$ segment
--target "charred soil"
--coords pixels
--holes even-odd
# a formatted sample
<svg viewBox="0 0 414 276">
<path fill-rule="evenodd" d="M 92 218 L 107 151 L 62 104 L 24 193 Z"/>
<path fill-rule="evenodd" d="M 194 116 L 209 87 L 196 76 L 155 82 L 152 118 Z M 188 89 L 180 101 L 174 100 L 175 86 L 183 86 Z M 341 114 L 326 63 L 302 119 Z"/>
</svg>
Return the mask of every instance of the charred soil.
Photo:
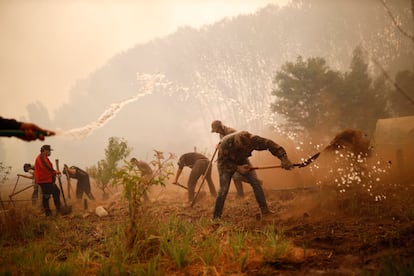
<svg viewBox="0 0 414 276">
<path fill-rule="evenodd" d="M 291 245 L 288 253 L 275 260 L 270 261 L 257 254 L 250 254 L 242 270 L 238 270 L 226 265 L 226 258 L 218 256 L 215 266 L 206 272 L 205 266 L 201 264 L 191 264 L 178 268 L 171 266 L 164 268 L 165 274 L 172 275 L 326 275 L 351 275 L 362 274 L 369 275 L 414 273 L 414 264 L 412 258 L 414 254 L 414 204 L 412 200 L 414 184 L 395 185 L 382 192 L 388 196 L 380 201 L 357 189 L 341 193 L 331 187 L 315 187 L 310 189 L 266 190 L 266 195 L 270 208 L 274 213 L 264 218 L 260 216 L 253 194 L 246 185 L 246 196 L 241 199 L 232 193 L 228 195 L 221 220 L 217 223 L 211 220 L 214 198 L 204 194 L 193 207 L 184 204 L 186 193 L 174 187 L 163 188 L 155 199 L 144 208 L 145 212 L 156 219 L 168 221 L 172 216 L 192 223 L 202 219 L 210 221 L 202 231 L 208 234 L 227 231 L 230 226 L 247 232 L 259 232 L 271 226 L 278 232 L 282 232 Z M 74 211 L 71 215 L 46 218 L 39 210 L 28 209 L 31 217 L 37 220 L 44 220 L 46 224 L 60 221 L 58 235 L 61 242 L 57 243 L 60 261 L 65 262 L 75 248 L 92 249 L 109 258 L 109 250 L 102 247 L 103 241 L 113 227 L 124 222 L 128 216 L 127 203 L 118 196 L 106 201 L 90 203 L 90 211 L 82 211 L 82 206 L 74 206 Z M 2 256 L 15 255 L 19 247 L 30 248 L 30 243 L 37 243 L 45 234 L 45 230 L 38 229 L 40 234 L 35 237 L 5 237 L 2 232 Z M 110 212 L 107 217 L 98 217 L 92 209 L 100 204 Z M 93 265 L 89 264 L 85 269 L 85 274 L 96 274 L 102 264 L 97 263 Z M 2 264 L 4 271 L 9 271 L 14 267 L 4 258 Z M 16 270 L 18 274 L 30 271 L 22 267 Z M 11 220 L 2 220 L 10 226 Z M 254 245 L 250 251 L 255 252 Z"/>
</svg>

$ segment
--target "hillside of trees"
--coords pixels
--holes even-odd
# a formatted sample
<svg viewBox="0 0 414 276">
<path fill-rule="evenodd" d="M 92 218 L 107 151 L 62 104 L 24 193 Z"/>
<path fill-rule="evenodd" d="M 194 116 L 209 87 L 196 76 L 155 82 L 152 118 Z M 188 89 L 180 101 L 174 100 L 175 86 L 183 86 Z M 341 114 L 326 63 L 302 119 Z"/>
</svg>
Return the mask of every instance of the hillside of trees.
<svg viewBox="0 0 414 276">
<path fill-rule="evenodd" d="M 368 132 L 372 131 L 376 117 L 413 115 L 412 104 L 398 92 L 392 82 L 384 76 L 383 69 L 394 80 L 412 94 L 414 49 L 413 42 L 401 33 L 380 1 L 376 0 L 358 1 L 293 1 L 291 5 L 282 8 L 272 5 L 267 6 L 255 13 L 226 19 L 198 29 L 183 27 L 171 35 L 138 45 L 113 57 L 101 68 L 80 80 L 71 89 L 70 101 L 59 109 L 52 121 L 42 105 L 37 103 L 27 107 L 32 121 L 66 130 L 83 126 L 97 119 L 110 105 L 142 93 L 143 83 L 138 80 L 142 74 L 162 74 L 164 78 L 163 85 L 159 85 L 148 95 L 128 105 L 103 127 L 95 131 L 85 140 L 64 146 L 69 158 L 75 158 L 77 151 L 98 152 L 109 136 L 125 137 L 138 152 L 147 153 L 156 148 L 166 151 L 190 151 L 195 146 L 208 147 L 217 141 L 210 133 L 210 121 L 220 119 L 226 123 L 239 129 L 261 132 L 269 127 L 277 127 L 288 120 L 291 128 L 315 128 L 317 120 L 323 120 L 324 124 L 319 124 L 328 135 L 343 127 L 361 127 Z M 281 74 L 287 74 L 292 66 L 302 70 L 320 70 L 319 81 L 310 73 L 307 80 L 319 94 L 298 94 L 298 98 L 284 98 L 296 107 L 304 105 L 303 113 L 284 110 L 289 104 L 279 108 L 276 97 L 283 88 L 275 84 L 286 85 Z M 398 19 L 398 23 L 409 31 L 413 21 L 409 0 L 400 0 L 389 3 L 389 8 Z M 89 154 L 83 162 L 93 162 L 98 158 Z M 324 78 L 333 78 L 328 86 L 322 83 Z M 323 93 L 333 92 L 336 97 L 325 97 Z M 332 114 L 332 110 L 341 110 L 341 113 Z M 354 118 L 361 118 L 361 111 L 363 121 L 357 122 Z M 344 116 L 346 111 L 354 117 Z M 294 117 L 285 118 L 288 113 Z"/>
</svg>

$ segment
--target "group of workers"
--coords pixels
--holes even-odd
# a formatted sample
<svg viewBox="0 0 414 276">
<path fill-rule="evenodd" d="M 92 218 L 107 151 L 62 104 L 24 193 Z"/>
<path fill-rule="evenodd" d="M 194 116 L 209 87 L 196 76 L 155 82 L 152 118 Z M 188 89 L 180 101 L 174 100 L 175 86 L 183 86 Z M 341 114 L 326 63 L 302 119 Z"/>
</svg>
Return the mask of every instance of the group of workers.
<svg viewBox="0 0 414 276">
<path fill-rule="evenodd" d="M 36 158 L 33 171 L 35 185 L 37 185 L 41 188 L 42 194 L 42 205 L 45 212 L 46 216 L 50 216 L 52 213 L 49 204 L 50 197 L 52 196 L 58 214 L 61 210 L 60 191 L 56 184 L 56 177 L 60 177 L 62 173 L 68 177 L 68 181 L 72 178 L 77 179 L 76 192 L 76 200 L 81 201 L 84 194 L 91 200 L 95 200 L 95 198 L 91 192 L 90 182 L 88 173 L 78 167 L 74 166 L 64 168 L 63 172 L 56 170 L 49 159 L 52 149 L 50 145 L 43 145 L 40 150 L 40 154 Z"/>
<path fill-rule="evenodd" d="M 225 125 L 219 120 L 212 121 L 211 131 L 220 134 L 220 140 L 216 150 L 218 152 L 217 163 L 220 187 L 217 194 L 211 176 L 211 162 L 202 154 L 195 152 L 185 153 L 179 158 L 178 165 L 178 169 L 173 183 L 176 184 L 184 166 L 192 168 L 188 181 L 188 201 L 194 201 L 195 188 L 197 180 L 204 174 L 207 181 L 211 195 L 216 198 L 213 214 L 213 219 L 217 219 L 221 217 L 227 195 L 229 191 L 231 180 L 233 180 L 239 197 L 244 197 L 242 182 L 245 182 L 251 185 L 257 202 L 261 211 L 262 215 L 267 215 L 272 213 L 267 204 L 261 182 L 253 169 L 246 171 L 246 165 L 252 168 L 249 158 L 254 150 L 259 151 L 267 150 L 274 156 L 280 159 L 282 168 L 288 170 L 293 169 L 294 165 L 289 159 L 284 148 L 273 141 L 250 133 L 246 131 L 238 131 Z"/>
<path fill-rule="evenodd" d="M 198 179 L 204 174 L 211 194 L 216 198 L 213 214 L 213 220 L 221 217 L 232 178 L 239 196 L 244 197 L 242 182 L 250 184 L 263 216 L 272 213 L 267 204 L 261 182 L 253 169 L 246 171 L 246 165 L 251 167 L 249 159 L 253 151 L 268 151 L 274 156 L 280 159 L 282 168 L 288 170 L 293 169 L 294 165 L 288 158 L 286 151 L 283 147 L 271 140 L 245 131 L 238 131 L 223 124 L 218 120 L 214 120 L 211 126 L 211 131 L 220 134 L 220 140 L 216 149 L 220 188 L 217 193 L 211 177 L 211 161 L 201 153 L 193 152 L 183 154 L 178 161 L 178 168 L 173 183 L 176 184 L 185 166 L 192 168 L 188 181 L 188 198 L 190 202 L 194 200 L 196 184 Z M 61 173 L 54 169 L 48 157 L 51 153 L 51 145 L 44 145 L 36 159 L 34 167 L 34 174 L 35 182 L 41 187 L 43 196 L 42 202 L 46 215 L 50 215 L 49 199 L 52 195 L 58 213 L 60 208 L 60 191 L 55 182 L 55 177 Z M 16 135 L 10 134 L 26 141 L 38 139 L 44 140 L 45 136 L 53 135 L 56 133 L 41 128 L 34 124 L 26 123 L 0 117 L 0 129 L 20 129 L 24 134 Z M 84 192 L 91 199 L 95 199 L 90 192 L 89 175 L 75 166 L 63 172 L 74 178 L 78 178 L 77 193 L 78 199 Z M 149 165 L 132 157 L 131 162 L 134 162 L 139 170 L 151 177 L 152 171 Z M 87 175 L 87 185 L 79 185 L 81 178 L 86 179 Z"/>
</svg>

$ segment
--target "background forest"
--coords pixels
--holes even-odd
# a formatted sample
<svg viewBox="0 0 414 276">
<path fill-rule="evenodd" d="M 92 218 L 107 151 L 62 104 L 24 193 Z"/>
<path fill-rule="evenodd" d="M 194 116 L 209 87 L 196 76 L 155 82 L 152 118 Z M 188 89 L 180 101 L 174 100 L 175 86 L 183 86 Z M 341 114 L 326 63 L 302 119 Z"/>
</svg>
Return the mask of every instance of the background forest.
<svg viewBox="0 0 414 276">
<path fill-rule="evenodd" d="M 378 118 L 413 115 L 413 106 L 414 66 L 413 25 L 412 3 L 407 0 L 384 2 L 377 0 L 355 1 L 329 1 L 325 0 L 305 1 L 297 0 L 282 8 L 270 5 L 254 13 L 226 19 L 198 29 L 184 27 L 171 35 L 138 45 L 113 57 L 102 67 L 74 84 L 70 91 L 70 100 L 52 116 L 42 104 L 37 102 L 27 106 L 29 117 L 25 119 L 63 131 L 80 128 L 95 121 L 110 107 L 145 92 L 145 76 L 159 74 L 164 77 L 150 92 L 127 105 L 102 127 L 97 124 L 78 137 L 67 137 L 72 141 L 52 138 L 49 142 L 54 145 L 56 155 L 63 156 L 68 163 L 76 162 L 80 166 L 86 166 L 98 160 L 108 138 L 116 136 L 125 138 L 143 160 L 151 154 L 153 149 L 178 152 L 191 151 L 195 147 L 205 150 L 213 148 L 217 137 L 210 133 L 210 122 L 216 118 L 238 129 L 261 132 L 273 127 L 284 135 L 299 130 L 314 133 L 324 132 L 327 137 L 345 127 L 359 127 L 371 136 Z M 3 157 L 7 164 L 19 167 L 22 162 L 30 162 L 38 151 L 37 144 L 17 145 L 1 140 L 0 146 L 9 148 Z M 397 86 L 410 95 L 403 95 Z"/>
</svg>

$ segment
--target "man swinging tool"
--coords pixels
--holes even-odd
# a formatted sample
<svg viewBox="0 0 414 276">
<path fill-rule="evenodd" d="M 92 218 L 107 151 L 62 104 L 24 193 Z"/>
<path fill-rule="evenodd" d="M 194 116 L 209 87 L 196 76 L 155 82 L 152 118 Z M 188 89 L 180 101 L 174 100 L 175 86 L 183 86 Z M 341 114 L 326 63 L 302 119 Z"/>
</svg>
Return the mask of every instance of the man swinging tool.
<svg viewBox="0 0 414 276">
<path fill-rule="evenodd" d="M 219 134 L 220 140 L 227 135 L 231 134 L 236 132 L 236 129 L 234 129 L 225 125 L 219 120 L 214 120 L 211 125 L 211 132 L 213 133 L 217 133 Z M 232 178 L 237 192 L 237 196 L 240 198 L 244 198 L 244 191 L 242 182 L 244 181 L 244 177 L 239 173 L 235 172 Z"/>
<path fill-rule="evenodd" d="M 235 172 L 238 171 L 239 166 L 249 164 L 248 159 L 254 150 L 260 151 L 267 150 L 273 155 L 281 160 L 281 167 L 284 169 L 289 170 L 293 168 L 294 164 L 290 161 L 284 148 L 271 140 L 255 135 L 253 135 L 246 131 L 241 131 L 225 136 L 222 140 L 219 146 L 217 164 L 219 173 L 220 185 L 220 189 L 217 197 L 213 214 L 213 219 L 217 219 L 221 217 L 226 197 L 228 193 L 231 179 Z M 272 213 L 269 209 L 267 204 L 261 183 L 256 174 L 253 174 L 254 170 L 249 170 L 246 172 L 242 172 L 242 174 L 251 186 L 252 186 L 256 200 L 260 208 L 262 215 L 267 215 Z"/>
</svg>

